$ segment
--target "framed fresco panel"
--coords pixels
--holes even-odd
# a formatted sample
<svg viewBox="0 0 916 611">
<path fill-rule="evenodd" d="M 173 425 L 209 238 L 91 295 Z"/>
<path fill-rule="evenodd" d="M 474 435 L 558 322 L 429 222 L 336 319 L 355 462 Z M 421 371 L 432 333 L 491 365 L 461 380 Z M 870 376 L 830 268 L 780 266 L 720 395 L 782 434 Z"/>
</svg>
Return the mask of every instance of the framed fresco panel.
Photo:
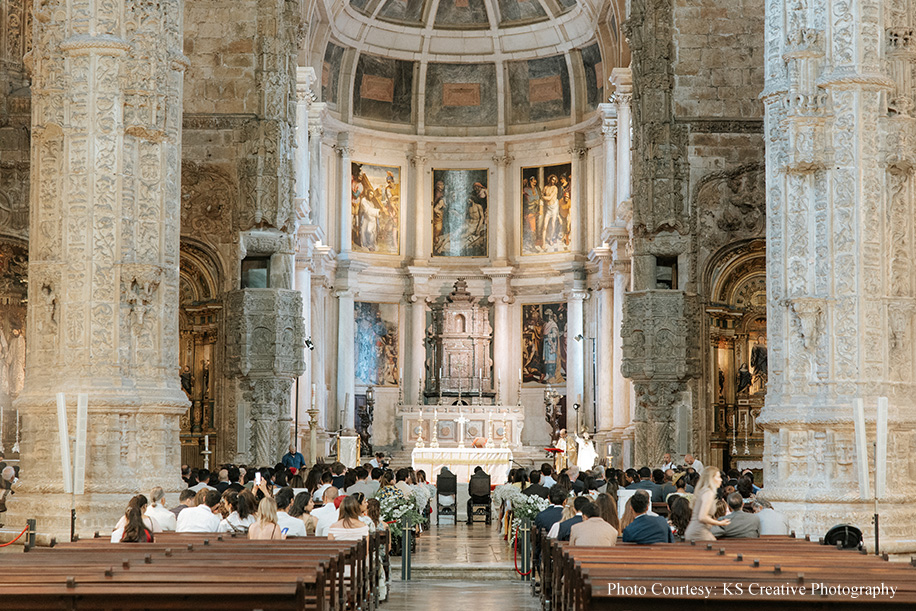
<svg viewBox="0 0 916 611">
<path fill-rule="evenodd" d="M 432 256 L 469 257 L 486 257 L 488 253 L 488 171 L 484 169 L 441 170 L 433 169 L 432 234 Z"/>
<path fill-rule="evenodd" d="M 526 304 L 522 306 L 522 346 L 523 384 L 563 384 L 566 378 L 567 308 L 566 303 L 552 303 L 550 304 Z"/>
<path fill-rule="evenodd" d="M 571 163 L 557 165 L 521 168 L 521 213 L 522 231 L 521 254 L 526 255 L 570 252 L 571 222 Z"/>
<path fill-rule="evenodd" d="M 355 251 L 380 254 L 399 255 L 400 191 L 400 166 L 382 166 L 353 162 L 351 166 L 351 230 L 352 246 Z"/>
<path fill-rule="evenodd" d="M 362 302 L 355 302 L 355 376 L 357 384 L 363 384 L 375 386 L 397 386 L 399 381 L 398 355 L 398 304 Z"/>
</svg>

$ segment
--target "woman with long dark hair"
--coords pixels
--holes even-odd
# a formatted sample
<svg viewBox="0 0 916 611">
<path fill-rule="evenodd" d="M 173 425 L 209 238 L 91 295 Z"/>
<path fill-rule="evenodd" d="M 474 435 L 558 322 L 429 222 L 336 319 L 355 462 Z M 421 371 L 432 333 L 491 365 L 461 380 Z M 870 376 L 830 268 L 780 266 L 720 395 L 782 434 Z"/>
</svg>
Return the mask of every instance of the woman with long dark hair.
<svg viewBox="0 0 916 611">
<path fill-rule="evenodd" d="M 307 535 L 314 535 L 318 524 L 318 519 L 310 514 L 314 506 L 314 502 L 311 496 L 308 492 L 303 491 L 299 493 L 294 497 L 293 504 L 288 513 L 292 517 L 299 518 L 304 522 Z"/>
<path fill-rule="evenodd" d="M 601 493 L 597 495 L 595 502 L 598 508 L 599 517 L 612 526 L 619 532 L 621 532 L 617 506 L 615 499 L 610 495 L 606 493 Z"/>
<path fill-rule="evenodd" d="M 354 496 L 346 496 L 340 506 L 339 514 L 341 518 L 329 527 L 328 534 L 328 539 L 335 540 L 356 540 L 361 539 L 369 534 L 369 526 L 360 519 L 362 513 L 361 502 Z"/>
<path fill-rule="evenodd" d="M 161 532 L 161 529 L 156 521 L 149 516 L 143 515 L 148 505 L 147 497 L 141 494 L 138 494 L 130 499 L 128 503 L 128 508 L 135 508 L 139 513 L 140 519 L 144 526 L 150 533 Z M 127 526 L 127 514 L 125 513 L 118 522 L 111 536 L 111 542 L 116 543 L 121 541 Z"/>
<path fill-rule="evenodd" d="M 152 531 L 144 522 L 143 516 L 139 508 L 130 504 L 125 513 L 125 525 L 119 542 L 130 543 L 152 543 L 155 539 Z"/>
<path fill-rule="evenodd" d="M 254 499 L 253 495 L 249 492 L 238 493 L 232 490 L 228 490 L 223 493 L 222 502 L 228 512 L 227 516 L 221 521 L 217 532 L 236 532 L 245 533 L 256 520 L 253 514 L 253 503 Z"/>
</svg>

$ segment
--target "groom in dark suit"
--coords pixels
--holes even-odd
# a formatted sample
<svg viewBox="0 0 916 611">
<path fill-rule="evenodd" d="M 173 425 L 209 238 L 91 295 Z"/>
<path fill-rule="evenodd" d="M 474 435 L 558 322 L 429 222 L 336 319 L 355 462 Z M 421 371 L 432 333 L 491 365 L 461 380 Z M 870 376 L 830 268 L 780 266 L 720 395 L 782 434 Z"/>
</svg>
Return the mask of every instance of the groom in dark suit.
<svg viewBox="0 0 916 611">
<path fill-rule="evenodd" d="M 622 541 L 627 542 L 641 544 L 666 543 L 674 543 L 673 534 L 665 518 L 657 515 L 653 516 L 647 515 L 650 502 L 649 493 L 638 492 L 631 497 L 630 502 L 636 517 L 622 533 Z"/>
<path fill-rule="evenodd" d="M 533 533 L 533 547 L 534 567 L 539 571 L 541 551 L 540 546 L 540 536 L 536 534 L 541 530 L 548 533 L 553 525 L 561 520 L 563 511 L 563 506 L 567 497 L 567 493 L 565 489 L 557 485 L 553 485 L 548 492 L 548 499 L 551 505 L 542 511 L 535 517 Z"/>
</svg>

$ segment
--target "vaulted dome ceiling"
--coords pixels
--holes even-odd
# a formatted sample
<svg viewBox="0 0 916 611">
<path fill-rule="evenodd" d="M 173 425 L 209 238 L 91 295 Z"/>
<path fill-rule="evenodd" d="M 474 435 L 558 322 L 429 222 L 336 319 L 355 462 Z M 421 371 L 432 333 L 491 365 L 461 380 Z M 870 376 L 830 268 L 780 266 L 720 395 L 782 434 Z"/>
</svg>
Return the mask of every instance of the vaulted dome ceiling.
<svg viewBox="0 0 916 611">
<path fill-rule="evenodd" d="M 321 57 L 321 99 L 346 122 L 388 125 L 396 131 L 444 135 L 484 135 L 494 133 L 519 133 L 561 127 L 579 122 L 607 98 L 607 78 L 614 67 L 629 65 L 629 54 L 619 30 L 623 0 L 348 0 L 319 0 L 327 26 L 324 40 L 313 40 L 312 52 Z"/>
</svg>

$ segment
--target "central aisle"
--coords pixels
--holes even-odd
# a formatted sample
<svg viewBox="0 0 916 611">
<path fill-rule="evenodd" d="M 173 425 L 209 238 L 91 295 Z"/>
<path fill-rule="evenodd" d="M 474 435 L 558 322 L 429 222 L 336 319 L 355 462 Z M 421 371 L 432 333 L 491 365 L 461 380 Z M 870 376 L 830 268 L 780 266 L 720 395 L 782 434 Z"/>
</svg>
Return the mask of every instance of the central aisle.
<svg viewBox="0 0 916 611">
<path fill-rule="evenodd" d="M 406 582 L 400 579 L 400 557 L 391 557 L 391 579 L 387 608 L 403 611 L 471 609 L 478 611 L 493 609 L 503 611 L 537 611 L 541 608 L 538 599 L 533 596 L 530 582 L 522 582 L 514 569 L 512 549 L 501 537 L 498 522 L 488 526 L 479 522 L 470 527 L 461 521 L 456 525 L 433 526 L 421 535 L 413 558 L 412 581 Z"/>
</svg>

